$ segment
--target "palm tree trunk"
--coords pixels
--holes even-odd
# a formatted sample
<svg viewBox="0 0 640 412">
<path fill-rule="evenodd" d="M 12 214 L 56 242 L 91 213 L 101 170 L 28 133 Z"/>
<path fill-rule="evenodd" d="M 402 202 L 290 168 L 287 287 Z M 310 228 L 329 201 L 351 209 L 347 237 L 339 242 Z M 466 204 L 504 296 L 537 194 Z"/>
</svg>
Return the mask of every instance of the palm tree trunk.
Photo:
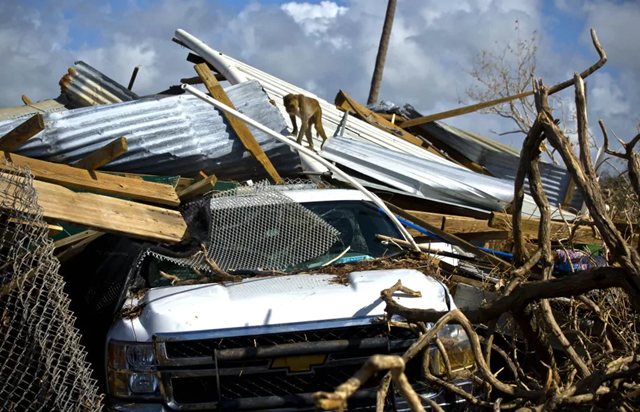
<svg viewBox="0 0 640 412">
<path fill-rule="evenodd" d="M 372 104 L 377 102 L 381 82 L 390 38 L 392 29 L 396 6 L 396 0 L 388 0 L 388 5 L 378 51 L 376 61 L 375 67 L 372 78 L 370 91 L 367 104 Z"/>
</svg>

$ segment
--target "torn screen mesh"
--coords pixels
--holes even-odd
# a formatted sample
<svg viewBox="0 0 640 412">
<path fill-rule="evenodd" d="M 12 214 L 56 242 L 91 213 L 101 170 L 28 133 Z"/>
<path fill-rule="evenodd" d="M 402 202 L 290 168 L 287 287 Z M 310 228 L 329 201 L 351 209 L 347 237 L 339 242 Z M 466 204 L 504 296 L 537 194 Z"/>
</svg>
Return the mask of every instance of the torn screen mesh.
<svg viewBox="0 0 640 412">
<path fill-rule="evenodd" d="M 210 224 L 206 249 L 208 257 L 212 260 L 223 270 L 271 270 L 282 271 L 292 266 L 324 254 L 339 238 L 339 231 L 312 212 L 283 193 L 288 190 L 313 189 L 318 188 L 313 184 L 294 182 L 284 185 L 272 185 L 265 181 L 251 186 L 242 186 L 208 196 L 201 200 L 188 204 L 188 209 L 205 207 L 210 217 Z M 154 251 L 148 252 L 158 259 L 169 261 L 182 266 L 206 271 L 210 269 L 201 251 L 187 258 L 170 257 Z"/>
</svg>

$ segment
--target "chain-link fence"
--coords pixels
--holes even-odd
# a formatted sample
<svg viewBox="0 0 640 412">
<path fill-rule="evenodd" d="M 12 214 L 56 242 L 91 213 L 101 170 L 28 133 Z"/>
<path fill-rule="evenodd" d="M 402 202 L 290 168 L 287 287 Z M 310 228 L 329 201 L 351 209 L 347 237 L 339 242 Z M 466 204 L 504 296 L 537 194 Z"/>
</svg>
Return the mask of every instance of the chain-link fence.
<svg viewBox="0 0 640 412">
<path fill-rule="evenodd" d="M 90 366 L 86 361 L 86 352 L 80 343 L 80 333 L 74 326 L 75 319 L 69 308 L 70 300 L 63 291 L 64 281 L 58 273 L 59 263 L 53 256 L 54 248 L 52 241 L 48 237 L 48 228 L 43 219 L 42 210 L 37 203 L 37 192 L 33 186 L 33 179 L 28 169 L 22 169 L 3 160 L 0 164 L 0 334 L 0 409 L 7 411 L 63 411 L 98 411 L 102 409 L 96 382 L 92 379 Z"/>
</svg>

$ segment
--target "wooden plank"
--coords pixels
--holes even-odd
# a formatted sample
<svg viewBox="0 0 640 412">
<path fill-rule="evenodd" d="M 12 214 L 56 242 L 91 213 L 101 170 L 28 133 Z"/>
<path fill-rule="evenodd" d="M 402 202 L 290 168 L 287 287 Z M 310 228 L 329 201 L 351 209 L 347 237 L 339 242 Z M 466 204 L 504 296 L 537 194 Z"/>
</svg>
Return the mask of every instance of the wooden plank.
<svg viewBox="0 0 640 412">
<path fill-rule="evenodd" d="M 411 210 L 404 210 L 408 213 L 427 222 L 432 225 L 440 228 L 440 229 L 450 233 L 457 233 L 480 232 L 494 231 L 498 232 L 502 229 L 495 229 L 489 226 L 488 220 L 477 219 L 469 217 L 451 215 Z"/>
<path fill-rule="evenodd" d="M 403 122 L 399 126 L 403 128 L 407 128 L 418 125 L 457 116 L 459 115 L 471 113 L 488 107 L 533 95 L 533 92 L 525 92 L 519 94 L 476 104 L 431 115 L 421 117 Z"/>
<path fill-rule="evenodd" d="M 62 232 L 64 229 L 61 225 L 43 223 L 42 227 L 47 227 L 49 236 L 54 236 Z M 26 221 L 14 218 L 10 218 L 6 220 L 8 223 L 28 225 L 32 225 L 41 226 L 34 221 Z"/>
<path fill-rule="evenodd" d="M 193 77 L 180 79 L 180 83 L 182 83 L 192 85 L 203 84 L 203 79 L 199 76 L 195 76 Z M 214 73 L 214 76 L 219 82 L 226 81 L 226 78 L 222 75 L 218 73 Z"/>
<path fill-rule="evenodd" d="M 490 227 L 505 230 L 512 231 L 512 214 L 493 212 L 488 223 Z M 574 238 L 574 243 L 584 243 L 602 245 L 602 240 L 595 237 L 592 228 L 586 226 L 582 226 L 578 228 Z M 528 218 L 522 217 L 522 224 L 523 234 L 534 239 L 538 237 L 539 229 L 539 219 Z M 551 239 L 557 239 L 569 237 L 569 230 L 564 222 L 551 221 Z"/>
<path fill-rule="evenodd" d="M 45 129 L 44 121 L 42 115 L 38 113 L 27 120 L 0 138 L 0 151 L 11 151 L 23 144 L 29 139 Z"/>
<path fill-rule="evenodd" d="M 121 136 L 120 138 L 116 139 L 103 147 L 91 153 L 84 158 L 74 164 L 74 167 L 89 170 L 95 170 L 105 165 L 126 152 L 128 148 L 126 138 Z"/>
<path fill-rule="evenodd" d="M 180 240 L 186 235 L 187 225 L 179 212 L 158 207 L 91 193 L 80 193 L 74 192 L 62 186 L 35 180 L 32 185 L 38 192 L 38 205 L 42 208 L 45 219 L 89 228 L 104 232 L 117 234 L 134 238 L 159 242 L 176 242 Z M 6 182 L 0 182 L 0 194 L 11 196 L 17 187 Z M 25 208 L 33 205 L 17 205 Z"/>
<path fill-rule="evenodd" d="M 378 114 L 370 110 L 353 99 L 344 91 L 340 90 L 335 99 L 335 103 L 338 108 L 344 110 L 349 110 L 355 112 L 356 116 L 362 120 L 379 129 L 396 136 L 406 141 L 432 153 L 440 157 L 446 158 L 443 154 L 421 139 L 402 129 L 397 126 Z M 447 160 L 455 161 L 452 158 Z"/>
<path fill-rule="evenodd" d="M 251 155 L 259 161 L 273 180 L 277 183 L 283 183 L 282 179 L 252 134 L 245 122 L 224 112 L 223 113 L 225 117 L 246 149 Z M 212 97 L 230 107 L 235 109 L 235 107 L 206 64 L 202 63 L 194 65 L 195 70 L 202 79 Z"/>
<path fill-rule="evenodd" d="M 423 143 L 422 139 L 419 138 L 408 132 L 403 130 L 380 115 L 370 110 L 353 99 L 341 89 L 336 96 L 335 103 L 337 107 L 343 110 L 352 110 L 362 120 L 384 131 L 401 138 L 402 139 L 417 146 L 422 147 Z"/>
<path fill-rule="evenodd" d="M 393 124 L 395 124 L 395 122 L 403 122 L 408 121 L 408 119 L 402 116 L 394 114 L 380 113 L 375 113 L 379 116 L 389 121 Z"/>
<path fill-rule="evenodd" d="M 207 179 L 209 176 L 201 170 L 195 176 L 193 180 L 194 184 L 196 182 L 198 182 L 204 179 Z"/>
<path fill-rule="evenodd" d="M 135 200 L 172 206 L 178 206 L 180 201 L 174 188 L 170 185 L 163 184 L 119 176 L 109 173 L 85 170 L 66 165 L 39 160 L 8 153 L 0 153 L 0 157 L 19 166 L 28 166 L 35 179 L 46 182 L 53 183 L 72 188 L 125 197 Z"/>
<path fill-rule="evenodd" d="M 184 189 L 178 193 L 179 198 L 183 201 L 204 193 L 210 190 L 216 185 L 217 179 L 215 175 L 211 175 L 205 179 L 198 181 Z"/>
<path fill-rule="evenodd" d="M 99 232 L 92 230 L 87 230 L 67 237 L 54 242 L 54 249 L 58 249 L 73 245 L 89 237 L 90 237 Z"/>
<path fill-rule="evenodd" d="M 478 257 L 486 260 L 490 262 L 503 270 L 508 270 L 512 267 L 509 263 L 489 253 L 479 249 L 466 241 L 454 235 L 450 234 L 431 224 L 401 209 L 390 203 L 385 201 L 385 203 L 391 212 L 405 219 L 410 221 L 419 226 L 434 234 L 450 244 L 457 246 L 467 252 L 472 253 Z"/>
</svg>

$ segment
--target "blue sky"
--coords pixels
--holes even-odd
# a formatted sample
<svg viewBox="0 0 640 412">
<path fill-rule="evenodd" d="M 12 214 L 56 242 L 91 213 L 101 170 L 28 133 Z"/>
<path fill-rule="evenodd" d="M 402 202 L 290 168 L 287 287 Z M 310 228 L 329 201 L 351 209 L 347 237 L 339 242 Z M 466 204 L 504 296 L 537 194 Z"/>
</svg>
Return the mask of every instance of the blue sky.
<svg viewBox="0 0 640 412">
<path fill-rule="evenodd" d="M 175 30 L 182 27 L 216 49 L 332 101 L 341 88 L 362 102 L 366 99 L 387 0 L 315 0 L 303 2 L 271 0 L 113 0 L 104 3 L 75 0 L 0 0 L 0 52 L 5 58 L 0 68 L 1 106 L 19 105 L 22 93 L 34 101 L 55 97 L 59 93 L 58 80 L 75 60 L 81 59 L 125 85 L 134 66 L 142 65 L 134 91 L 143 94 L 154 93 L 193 75 L 191 65 L 185 61 L 185 51 L 170 41 Z M 589 35 L 589 28 L 594 27 L 610 59 L 606 66 L 588 80 L 591 126 L 601 117 L 619 135 L 628 139 L 635 135 L 640 116 L 633 110 L 640 102 L 634 91 L 640 81 L 640 58 L 637 54 L 637 22 L 640 18 L 640 2 L 597 0 L 461 0 L 454 2 L 435 0 L 399 0 L 380 97 L 398 104 L 410 103 L 424 115 L 458 107 L 468 88 L 478 84 L 468 73 L 477 54 L 514 39 L 515 20 L 519 22 L 521 36 L 526 37 L 536 29 L 539 42 L 536 74 L 550 84 L 567 79 L 575 71 L 581 71 L 597 60 Z M 449 120 L 451 124 L 520 147 L 522 135 L 498 135 L 513 128 L 509 121 L 494 115 L 474 114 Z M 562 95 L 567 111 L 571 112 L 573 96 L 571 89 Z M 600 132 L 592 128 L 598 141 Z"/>
</svg>

